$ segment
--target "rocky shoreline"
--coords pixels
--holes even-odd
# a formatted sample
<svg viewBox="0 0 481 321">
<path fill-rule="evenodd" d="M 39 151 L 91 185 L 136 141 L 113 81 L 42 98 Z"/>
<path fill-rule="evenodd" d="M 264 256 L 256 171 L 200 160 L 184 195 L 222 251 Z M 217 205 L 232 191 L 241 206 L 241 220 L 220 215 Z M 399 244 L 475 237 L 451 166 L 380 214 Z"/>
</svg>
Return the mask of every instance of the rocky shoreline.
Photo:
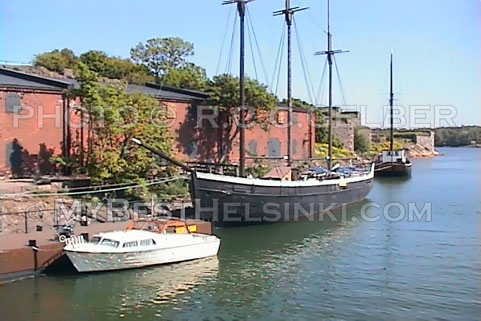
<svg viewBox="0 0 481 321">
<path fill-rule="evenodd" d="M 442 155 L 442 154 L 435 150 L 431 150 L 418 144 L 411 144 L 413 145 L 406 146 L 404 147 L 408 150 L 408 154 L 409 158 L 418 158 L 433 157 Z"/>
</svg>

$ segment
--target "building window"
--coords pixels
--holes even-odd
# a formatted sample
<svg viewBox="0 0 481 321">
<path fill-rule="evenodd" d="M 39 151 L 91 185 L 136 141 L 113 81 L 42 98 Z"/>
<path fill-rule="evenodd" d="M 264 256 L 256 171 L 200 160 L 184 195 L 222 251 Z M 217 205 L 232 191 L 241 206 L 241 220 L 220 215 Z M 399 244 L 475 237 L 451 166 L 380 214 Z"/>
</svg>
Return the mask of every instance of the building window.
<svg viewBox="0 0 481 321">
<path fill-rule="evenodd" d="M 277 138 L 270 138 L 267 143 L 268 155 L 268 156 L 275 157 L 281 156 L 280 155 L 280 140 Z"/>
<path fill-rule="evenodd" d="M 16 93 L 7 93 L 5 97 L 5 112 L 8 113 L 18 113 L 20 110 L 20 96 Z"/>
<path fill-rule="evenodd" d="M 288 123 L 287 122 L 287 112 L 285 111 L 279 111 L 276 116 L 276 119 L 277 123 L 282 124 Z"/>
<path fill-rule="evenodd" d="M 255 140 L 251 140 L 250 142 L 249 140 L 248 148 L 248 152 L 252 155 L 257 155 L 257 142 Z"/>
</svg>

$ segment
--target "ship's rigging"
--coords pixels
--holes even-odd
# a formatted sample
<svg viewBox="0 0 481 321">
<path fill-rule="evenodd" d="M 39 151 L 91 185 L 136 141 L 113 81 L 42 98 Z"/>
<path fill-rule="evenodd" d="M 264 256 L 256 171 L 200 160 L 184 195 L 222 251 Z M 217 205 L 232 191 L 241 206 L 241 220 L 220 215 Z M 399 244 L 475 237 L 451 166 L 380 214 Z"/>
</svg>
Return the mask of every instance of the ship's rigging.
<svg viewBox="0 0 481 321">
<path fill-rule="evenodd" d="M 333 135 L 332 130 L 333 106 L 333 81 L 335 72 L 338 80 L 339 92 L 343 105 L 347 105 L 338 66 L 335 56 L 348 50 L 335 50 L 332 46 L 332 38 L 330 22 L 330 0 L 327 1 L 327 50 L 316 52 L 315 55 L 326 55 L 317 91 L 315 90 L 309 68 L 298 27 L 293 13 L 309 8 L 295 6 L 291 8 L 291 0 L 285 0 L 285 8 L 274 12 L 275 16 L 280 15 L 284 16 L 287 28 L 283 24 L 272 75 L 269 77 L 252 19 L 247 4 L 254 0 L 227 0 L 222 4 L 236 4 L 238 14 L 232 20 L 233 5 L 229 11 L 216 71 L 218 75 L 223 59 L 225 63 L 224 73 L 231 75 L 237 36 L 236 35 L 238 24 L 240 29 L 239 46 L 239 124 L 244 124 L 246 115 L 245 80 L 246 75 L 245 68 L 246 56 L 250 57 L 251 61 L 250 66 L 256 80 L 267 85 L 269 91 L 277 97 L 282 97 L 279 93 L 279 86 L 283 72 L 284 51 L 287 51 L 286 81 L 287 85 L 286 102 L 288 113 L 287 122 L 291 124 L 293 103 L 292 86 L 292 46 L 291 29 L 293 29 L 304 80 L 304 88 L 307 94 L 309 104 L 315 107 L 328 107 L 328 144 L 327 167 L 331 169 Z M 241 177 L 245 175 L 245 139 L 244 126 L 240 126 L 239 133 L 239 149 L 240 157 L 239 164 Z M 287 131 L 287 159 L 288 165 L 292 165 L 290 125 Z M 327 83 L 327 100 L 324 104 L 326 81 L 326 71 L 328 72 Z M 222 56 L 226 47 L 230 48 L 225 59 Z M 230 44 L 225 46 L 229 34 Z M 248 50 L 246 55 L 246 33 Z M 227 32 L 232 26 L 232 33 Z M 263 79 L 259 79 L 262 71 Z M 245 30 L 245 24 L 247 28 L 247 34 Z"/>
</svg>

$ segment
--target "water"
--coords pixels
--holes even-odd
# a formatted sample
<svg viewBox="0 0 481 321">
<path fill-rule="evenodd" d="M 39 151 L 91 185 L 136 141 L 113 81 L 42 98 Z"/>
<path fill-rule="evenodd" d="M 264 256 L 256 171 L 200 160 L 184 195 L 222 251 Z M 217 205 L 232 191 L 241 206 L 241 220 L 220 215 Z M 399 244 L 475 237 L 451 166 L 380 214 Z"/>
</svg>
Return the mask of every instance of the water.
<svg viewBox="0 0 481 321">
<path fill-rule="evenodd" d="M 215 230 L 223 240 L 218 258 L 150 268 L 98 274 L 83 274 L 69 273 L 35 278 L 3 285 L 0 289 L 0 320 L 115 320 L 121 318 L 126 320 L 255 319 L 278 320 L 294 319 L 371 320 L 479 320 L 480 300 L 478 257 L 478 177 L 479 149 L 447 148 L 439 150 L 446 155 L 435 158 L 413 160 L 412 179 L 378 179 L 366 202 L 350 207 L 346 213 L 337 212 L 335 218 L 346 217 L 343 221 L 329 219 L 313 222 L 293 222 L 268 225 Z M 424 203 L 431 203 L 431 221 L 426 216 L 410 222 L 407 212 L 401 221 L 389 220 L 373 207 L 365 215 L 361 215 L 361 208 L 368 201 L 384 205 L 394 200 L 407 208 L 411 202 L 420 209 Z M 362 219 L 367 216 L 381 218 L 372 223 Z M 392 217 L 402 212 L 392 209 Z"/>
</svg>

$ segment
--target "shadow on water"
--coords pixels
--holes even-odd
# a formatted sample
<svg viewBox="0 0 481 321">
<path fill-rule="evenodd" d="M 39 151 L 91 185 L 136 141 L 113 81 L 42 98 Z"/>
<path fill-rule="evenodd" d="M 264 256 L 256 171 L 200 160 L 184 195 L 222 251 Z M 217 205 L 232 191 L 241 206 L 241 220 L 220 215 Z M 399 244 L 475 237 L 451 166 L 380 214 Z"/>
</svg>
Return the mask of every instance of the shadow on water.
<svg viewBox="0 0 481 321">
<path fill-rule="evenodd" d="M 361 206 L 368 201 L 365 200 L 348 207 L 344 214 L 342 209 L 336 209 L 331 212 L 333 214 L 318 214 L 308 218 L 303 218 L 297 221 L 282 222 L 273 224 L 262 224 L 240 227 L 219 228 L 214 231 L 222 240 L 221 250 L 221 254 L 234 254 L 238 255 L 244 251 L 250 251 L 261 252 L 267 249 L 271 250 L 276 249 L 281 253 L 291 246 L 296 246 L 305 239 L 315 235 L 319 236 L 338 227 L 346 226 L 346 221 L 351 222 L 354 218 L 359 216 Z"/>
<path fill-rule="evenodd" d="M 376 177 L 375 179 L 377 184 L 384 185 L 397 185 L 409 182 L 411 180 L 411 176 L 395 176 L 393 177 Z"/>
</svg>

